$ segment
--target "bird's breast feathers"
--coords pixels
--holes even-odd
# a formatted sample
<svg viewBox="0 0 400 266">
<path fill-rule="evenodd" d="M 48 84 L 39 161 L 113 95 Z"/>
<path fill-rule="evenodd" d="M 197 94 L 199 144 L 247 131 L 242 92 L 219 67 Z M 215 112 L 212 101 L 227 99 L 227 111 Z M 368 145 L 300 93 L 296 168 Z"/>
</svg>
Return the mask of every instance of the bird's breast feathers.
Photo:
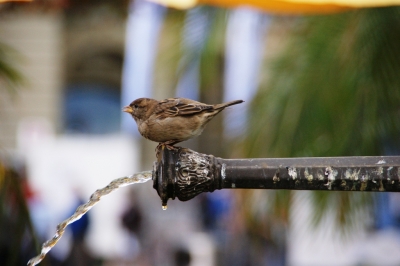
<svg viewBox="0 0 400 266">
<path fill-rule="evenodd" d="M 200 135 L 204 128 L 203 124 L 201 119 L 196 119 L 185 117 L 171 117 L 152 119 L 147 120 L 139 125 L 138 124 L 139 131 L 141 135 L 148 139 L 159 142 L 163 142 L 174 139 L 175 140 L 183 141 L 199 135 Z"/>
</svg>

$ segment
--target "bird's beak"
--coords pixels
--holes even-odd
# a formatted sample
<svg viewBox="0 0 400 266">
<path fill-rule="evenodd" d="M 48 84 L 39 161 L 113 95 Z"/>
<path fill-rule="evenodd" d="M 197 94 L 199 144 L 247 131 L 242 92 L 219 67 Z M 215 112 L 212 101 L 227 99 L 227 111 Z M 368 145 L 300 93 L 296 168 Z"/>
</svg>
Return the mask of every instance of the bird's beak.
<svg viewBox="0 0 400 266">
<path fill-rule="evenodd" d="M 133 111 L 133 109 L 129 106 L 125 106 L 122 110 L 123 112 L 130 113 L 130 115 Z"/>
</svg>

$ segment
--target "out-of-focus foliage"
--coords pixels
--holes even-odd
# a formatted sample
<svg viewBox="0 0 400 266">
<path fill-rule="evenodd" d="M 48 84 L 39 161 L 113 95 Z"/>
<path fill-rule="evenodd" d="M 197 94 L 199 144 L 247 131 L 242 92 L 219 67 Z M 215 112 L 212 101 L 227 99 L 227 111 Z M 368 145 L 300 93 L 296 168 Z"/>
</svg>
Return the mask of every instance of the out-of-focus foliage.
<svg viewBox="0 0 400 266">
<path fill-rule="evenodd" d="M 157 94 L 155 98 L 172 97 L 176 92 L 177 85 L 188 69 L 194 68 L 198 69 L 198 90 L 199 101 L 210 103 L 223 102 L 224 51 L 225 43 L 225 34 L 228 10 L 209 7 L 199 7 L 194 10 L 186 11 L 168 10 L 160 36 L 160 40 L 155 68 L 154 81 L 157 91 L 169 92 L 171 94 L 159 96 Z M 200 152 L 212 154 L 224 155 L 223 134 L 222 122 L 223 116 L 217 116 L 208 124 L 202 135 L 187 144 L 192 145 L 197 141 L 202 144 L 197 148 L 193 148 Z M 182 97 L 179 93 L 176 96 Z M 204 18 L 206 18 L 206 23 L 204 23 Z"/>
<path fill-rule="evenodd" d="M 304 18 L 292 29 L 287 47 L 278 54 L 270 66 L 270 78 L 258 93 L 252 104 L 247 137 L 243 146 L 247 157 L 276 157 L 384 155 L 385 148 L 398 145 L 400 141 L 400 8 L 391 7 L 355 11 L 336 15 L 309 17 Z M 316 221 L 320 220 L 326 210 L 335 209 L 338 222 L 343 225 L 354 222 L 354 213 L 371 202 L 372 194 L 348 192 L 329 193 L 325 192 L 313 192 Z M 274 192 L 271 202 L 275 204 L 275 212 L 280 212 L 283 219 L 287 214 L 282 215 L 282 208 L 289 211 L 290 201 L 290 191 Z"/>
<path fill-rule="evenodd" d="M 15 61 L 19 58 L 14 50 L 10 47 L 0 42 L 0 84 L 2 89 L 6 89 L 10 93 L 15 92 L 16 87 L 23 79 L 21 73 L 17 69 L 15 65 Z M 1 94 L 1 89 L 0 92 Z"/>
<path fill-rule="evenodd" d="M 223 33 L 226 31 L 226 11 L 221 9 L 216 9 L 207 11 L 210 18 L 208 36 L 200 57 L 200 76 L 199 88 L 200 90 L 200 101 L 208 103 L 223 102 L 223 89 L 224 63 L 224 47 L 225 37 Z M 222 123 L 222 116 L 218 116 L 209 122 L 202 135 L 199 136 L 199 152 L 211 154 L 218 154 L 218 156 L 224 156 L 223 130 Z"/>
<path fill-rule="evenodd" d="M 34 242 L 35 236 L 29 213 L 28 207 L 25 199 L 23 181 L 22 177 L 14 170 L 7 167 L 0 161 L 0 264 L 5 266 L 24 265 L 35 253 L 35 244 Z"/>
</svg>

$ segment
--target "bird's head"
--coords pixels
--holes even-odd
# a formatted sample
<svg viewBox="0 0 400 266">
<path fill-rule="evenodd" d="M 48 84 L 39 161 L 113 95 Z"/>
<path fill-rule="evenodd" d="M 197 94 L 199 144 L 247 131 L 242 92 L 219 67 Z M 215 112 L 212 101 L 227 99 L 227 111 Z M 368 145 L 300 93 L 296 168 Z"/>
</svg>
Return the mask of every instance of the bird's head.
<svg viewBox="0 0 400 266">
<path fill-rule="evenodd" d="M 143 121 L 147 119 L 149 114 L 148 110 L 152 109 L 152 107 L 156 105 L 157 101 L 152 99 L 146 98 L 139 98 L 130 103 L 129 105 L 124 107 L 122 110 L 124 112 L 131 114 L 131 115 L 135 120 L 137 122 Z"/>
</svg>

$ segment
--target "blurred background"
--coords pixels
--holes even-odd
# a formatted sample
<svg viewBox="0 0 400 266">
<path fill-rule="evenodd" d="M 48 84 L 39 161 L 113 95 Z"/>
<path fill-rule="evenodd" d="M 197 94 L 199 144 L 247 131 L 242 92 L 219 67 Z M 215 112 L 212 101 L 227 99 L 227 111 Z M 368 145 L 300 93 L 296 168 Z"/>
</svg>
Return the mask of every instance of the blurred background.
<svg viewBox="0 0 400 266">
<path fill-rule="evenodd" d="M 138 134 L 134 120 L 120 109 L 138 97 L 165 98 L 179 96 L 213 104 L 242 98 L 246 103 L 229 108 L 211 122 L 200 137 L 180 144 L 200 152 L 226 158 L 330 156 L 400 155 L 400 8 L 379 0 L 379 7 L 356 8 L 348 4 L 335 4 L 264 6 L 256 1 L 235 1 L 216 5 L 197 5 L 185 10 L 168 7 L 184 1 L 163 1 L 163 5 L 143 0 L 38 0 L 17 2 L 0 1 L 0 265 L 25 265 L 29 259 L 37 254 L 42 243 L 54 235 L 57 224 L 65 219 L 97 189 L 103 187 L 116 178 L 152 168 L 156 144 L 144 139 Z M 94 208 L 67 229 L 65 235 L 40 265 L 273 265 L 400 265 L 400 194 L 389 193 L 227 190 L 204 194 L 188 202 L 170 201 L 166 212 L 162 210 L 159 197 L 149 182 L 119 190 L 106 197 Z"/>
</svg>

